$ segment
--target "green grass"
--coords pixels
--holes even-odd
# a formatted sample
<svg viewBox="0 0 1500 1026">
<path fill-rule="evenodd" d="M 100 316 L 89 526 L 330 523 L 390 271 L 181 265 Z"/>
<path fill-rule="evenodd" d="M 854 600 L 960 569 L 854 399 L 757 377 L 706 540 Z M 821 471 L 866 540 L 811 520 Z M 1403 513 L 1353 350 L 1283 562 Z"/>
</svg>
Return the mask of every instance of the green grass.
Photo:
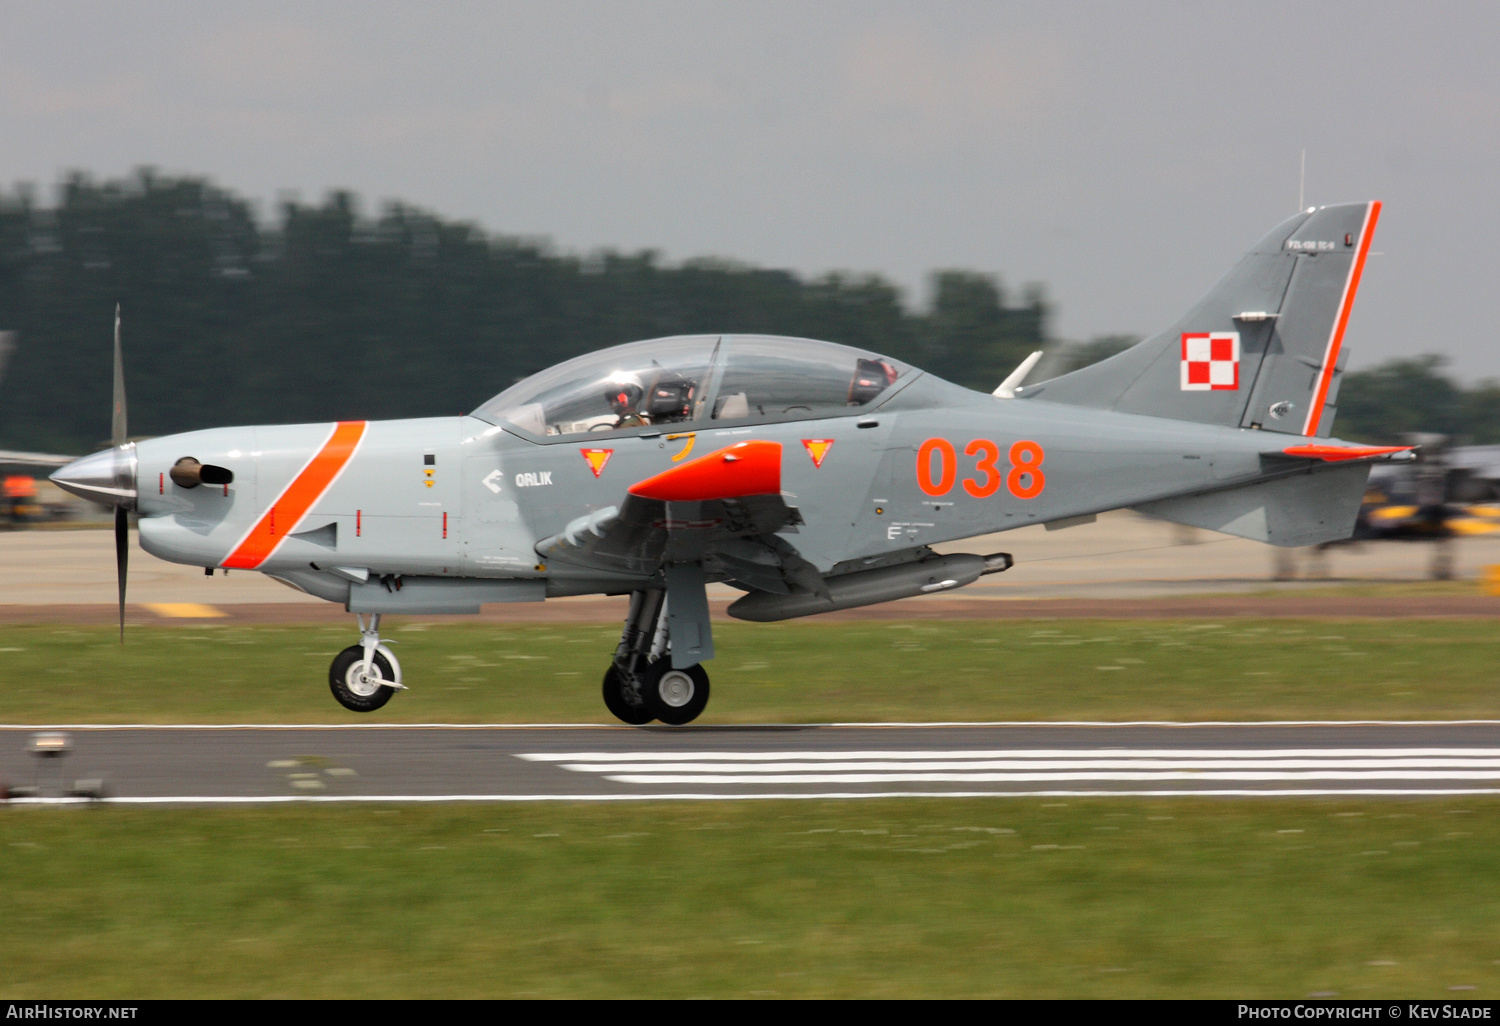
<svg viewBox="0 0 1500 1026">
<path fill-rule="evenodd" d="M 1500 838 L 1500 800 L 1277 800 L 905 800 L 456 807 L 295 807 L 195 810 L 21 808 L 1 811 L 0 994 L 7 998 L 70 997 L 896 996 L 1173 997 L 1500 997 L 1500 888 L 1492 861 Z"/>
<path fill-rule="evenodd" d="M 709 665 L 715 690 L 704 723 L 942 720 L 1412 718 L 1491 718 L 1500 713 L 1500 629 L 1484 620 L 1226 621 L 1037 621 L 723 625 L 717 631 L 719 658 Z M 109 628 L 0 627 L 0 722 L 611 722 L 599 698 L 599 681 L 618 635 L 609 626 L 461 626 L 409 623 L 392 631 L 411 688 L 375 714 L 360 718 L 336 705 L 326 687 L 327 663 L 354 635 L 343 627 L 145 627 L 133 629 L 123 651 Z"/>
</svg>

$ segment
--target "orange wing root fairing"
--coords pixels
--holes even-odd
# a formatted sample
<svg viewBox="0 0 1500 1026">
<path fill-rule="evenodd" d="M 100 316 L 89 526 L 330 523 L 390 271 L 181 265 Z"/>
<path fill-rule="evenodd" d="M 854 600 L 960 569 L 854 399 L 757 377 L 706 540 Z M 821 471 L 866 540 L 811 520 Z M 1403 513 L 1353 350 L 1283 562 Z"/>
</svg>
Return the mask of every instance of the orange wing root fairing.
<svg viewBox="0 0 1500 1026">
<path fill-rule="evenodd" d="M 765 441 L 744 441 L 682 464 L 633 485 L 628 492 L 639 497 L 667 501 L 701 501 L 781 493 L 781 443 Z"/>
</svg>

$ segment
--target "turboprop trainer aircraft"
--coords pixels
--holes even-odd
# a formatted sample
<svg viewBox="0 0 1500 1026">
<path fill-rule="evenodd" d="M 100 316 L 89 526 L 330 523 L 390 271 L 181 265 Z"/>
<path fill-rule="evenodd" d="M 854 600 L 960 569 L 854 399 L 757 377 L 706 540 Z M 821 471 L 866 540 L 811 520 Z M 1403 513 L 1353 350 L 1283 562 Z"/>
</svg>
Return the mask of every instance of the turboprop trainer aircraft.
<svg viewBox="0 0 1500 1026">
<path fill-rule="evenodd" d="M 351 711 L 374 711 L 404 686 L 400 664 L 378 636 L 381 615 L 478 612 L 482 605 L 598 593 L 631 596 L 621 638 L 602 680 L 605 705 L 625 723 L 689 723 L 706 707 L 713 642 L 705 585 L 722 581 L 744 592 L 727 611 L 744 620 L 773 621 L 955 589 L 1012 565 L 1009 554 L 937 554 L 931 546 L 1032 524 L 1079 520 L 1117 507 L 1288 547 L 1349 537 L 1372 460 L 1408 457 L 1409 451 L 1329 441 L 1350 313 L 1381 207 L 1373 202 L 1308 209 L 1268 233 L 1178 324 L 1107 360 L 1040 384 L 1021 385 L 1030 361 L 991 394 L 966 389 L 879 354 L 822 341 L 750 335 L 697 335 L 628 343 L 567 361 L 512 386 L 466 417 L 217 428 L 127 443 L 117 324 L 114 446 L 59 469 L 52 480 L 74 493 L 115 506 L 123 624 L 126 509 L 138 513 L 140 546 L 166 561 L 261 572 L 357 614 L 361 640 L 336 655 L 329 674 L 334 697 Z"/>
</svg>

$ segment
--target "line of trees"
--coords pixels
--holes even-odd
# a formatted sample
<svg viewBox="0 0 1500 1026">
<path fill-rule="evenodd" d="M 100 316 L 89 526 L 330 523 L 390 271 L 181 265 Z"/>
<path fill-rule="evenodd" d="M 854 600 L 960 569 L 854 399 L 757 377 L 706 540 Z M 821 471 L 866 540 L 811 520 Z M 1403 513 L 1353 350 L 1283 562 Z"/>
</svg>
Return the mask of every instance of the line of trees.
<svg viewBox="0 0 1500 1026">
<path fill-rule="evenodd" d="M 1410 358 L 1391 360 L 1367 371 L 1347 373 L 1340 387 L 1335 431 L 1341 438 L 1372 443 L 1400 443 L 1409 432 L 1434 432 L 1448 435 L 1460 444 L 1500 444 L 1500 382 L 1485 379 L 1467 387 L 1454 382 L 1443 370 L 1447 359 L 1433 353 Z"/>
<path fill-rule="evenodd" d="M 86 452 L 108 435 L 110 382 L 109 338 L 114 304 L 123 303 L 132 434 L 143 436 L 224 424 L 453 414 L 472 408 L 510 383 L 563 359 L 622 341 L 681 333 L 760 332 L 828 339 L 887 353 L 960 383 L 989 391 L 1034 349 L 1047 347 L 1049 310 L 1040 286 L 1028 286 L 1013 305 L 995 277 L 956 269 L 935 272 L 927 308 L 909 310 L 896 286 L 875 275 L 833 274 L 810 280 L 785 272 L 707 258 L 668 265 L 654 252 L 566 255 L 539 241 L 497 236 L 396 203 L 367 218 L 352 194 L 336 193 L 317 206 L 284 201 L 271 224 L 258 222 L 249 203 L 199 177 L 165 177 L 144 170 L 125 180 L 97 182 L 78 174 L 63 180 L 53 204 L 44 206 L 26 187 L 0 194 L 0 325 L 18 338 L 0 382 L 0 447 Z M 1398 441 L 1404 431 L 1437 431 L 1480 443 L 1500 442 L 1500 383 L 1460 387 L 1445 374 L 1441 356 L 1420 356 L 1349 374 L 1342 381 L 1336 427 L 1340 437 L 1372 442 Z M 1055 344 L 1034 380 L 1091 363 L 1133 344 L 1134 336 L 1105 336 L 1077 346 Z"/>
<path fill-rule="evenodd" d="M 204 179 L 140 172 L 126 180 L 98 182 L 77 174 L 63 181 L 51 206 L 24 188 L 0 196 L 0 328 L 14 329 L 19 341 L 0 384 L 0 447 L 83 452 L 108 435 L 110 380 L 109 338 L 115 302 L 123 303 L 131 434 L 144 436 L 231 423 L 441 415 L 468 410 L 516 380 L 566 358 L 618 342 L 685 332 L 762 332 L 829 339 L 886 353 L 962 383 L 990 389 L 1046 338 L 1047 305 L 1040 287 L 1029 287 L 1013 306 L 993 276 L 955 270 L 935 273 L 928 308 L 910 311 L 895 286 L 875 275 L 832 274 L 808 281 L 792 273 L 709 259 L 667 265 L 655 252 L 568 255 L 535 240 L 501 237 L 397 203 L 364 217 L 354 196 L 340 192 L 315 205 L 284 201 L 271 224 L 259 223 L 249 203 Z"/>
</svg>

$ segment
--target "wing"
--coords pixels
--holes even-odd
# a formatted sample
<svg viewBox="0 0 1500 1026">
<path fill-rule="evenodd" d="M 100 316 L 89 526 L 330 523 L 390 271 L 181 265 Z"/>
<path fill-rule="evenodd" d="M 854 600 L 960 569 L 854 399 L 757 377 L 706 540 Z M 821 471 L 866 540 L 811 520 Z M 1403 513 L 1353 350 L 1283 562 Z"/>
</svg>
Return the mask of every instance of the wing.
<svg viewBox="0 0 1500 1026">
<path fill-rule="evenodd" d="M 780 488 L 781 444 L 746 440 L 668 470 L 631 487 L 622 503 L 573 520 L 564 530 L 536 544 L 536 551 L 545 559 L 613 573 L 652 577 L 670 563 L 700 563 L 706 572 L 755 590 L 784 594 L 800 591 L 825 593 L 822 576 L 778 534 L 804 522 L 797 508 L 785 504 Z"/>
</svg>

